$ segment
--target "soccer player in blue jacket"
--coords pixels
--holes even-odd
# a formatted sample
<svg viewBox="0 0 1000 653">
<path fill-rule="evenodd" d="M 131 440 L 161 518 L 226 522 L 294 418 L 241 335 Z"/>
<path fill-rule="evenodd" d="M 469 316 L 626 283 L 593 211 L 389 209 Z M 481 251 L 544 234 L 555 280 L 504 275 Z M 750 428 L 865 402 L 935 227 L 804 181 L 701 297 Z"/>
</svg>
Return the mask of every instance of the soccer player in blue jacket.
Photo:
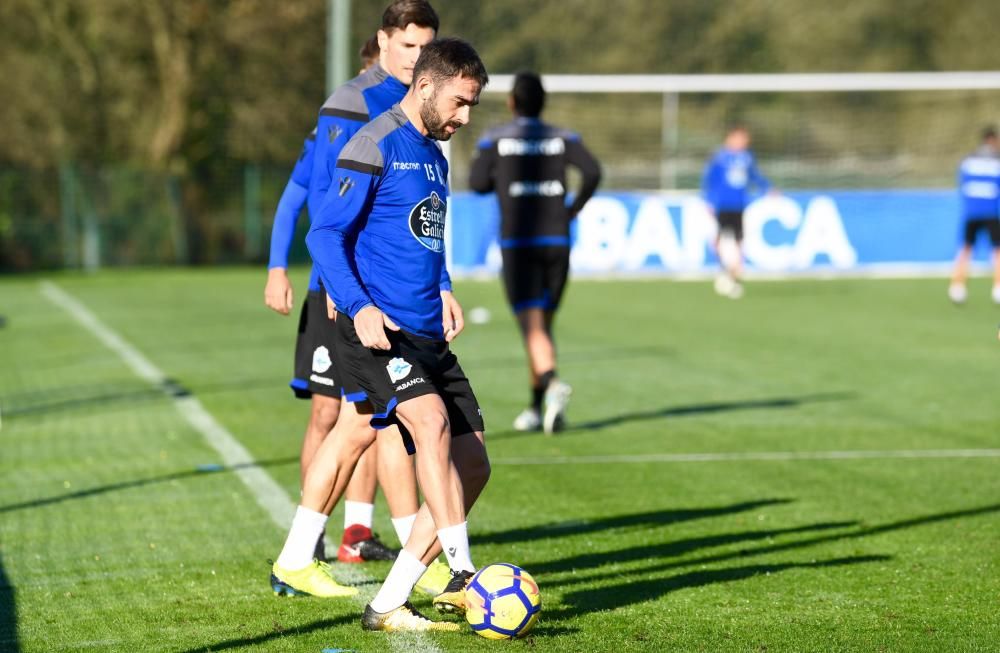
<svg viewBox="0 0 1000 653">
<path fill-rule="evenodd" d="M 466 515 L 488 480 L 489 464 L 484 443 L 484 427 L 478 402 L 449 344 L 463 328 L 461 310 L 453 296 L 445 264 L 444 237 L 446 207 L 449 200 L 448 167 L 439 144 L 467 122 L 488 77 L 476 50 L 460 39 L 440 39 L 425 47 L 415 67 L 411 89 L 400 103 L 364 127 L 341 152 L 332 188 L 311 227 L 306 242 L 337 307 L 338 356 L 346 372 L 364 388 L 376 411 L 371 421 L 377 426 L 398 423 L 408 448 L 416 454 L 417 477 L 425 499 L 409 538 L 376 596 L 366 608 L 361 625 L 370 630 L 458 630 L 457 623 L 429 621 L 408 602 L 409 592 L 442 547 L 454 576 L 443 593 L 433 600 L 440 611 L 464 613 L 464 590 L 475 571 L 469 548 Z M 308 482 L 302 505 L 314 502 Z M 351 447 L 363 450 L 371 442 L 360 439 Z"/>
<path fill-rule="evenodd" d="M 992 298 L 995 303 L 1000 303 L 1000 143 L 996 129 L 990 126 L 983 131 L 981 145 L 961 162 L 958 172 L 958 187 L 961 200 L 963 224 L 963 244 L 958 254 L 949 290 L 949 298 L 958 305 L 967 300 L 966 280 L 973 247 L 979 231 L 984 231 L 988 234 L 993 250 L 993 261 L 994 269 Z"/>
<path fill-rule="evenodd" d="M 735 125 L 728 130 L 723 147 L 716 151 L 705 167 L 702 180 L 702 191 L 707 204 L 715 216 L 718 224 L 717 251 L 724 271 L 716 280 L 715 288 L 718 293 L 735 299 L 742 296 L 742 267 L 743 213 L 751 198 L 751 189 L 761 193 L 769 191 L 770 184 L 758 169 L 753 155 L 749 148 L 751 137 L 748 129 L 742 125 Z"/>
<path fill-rule="evenodd" d="M 438 26 L 437 14 L 426 0 L 396 0 L 385 11 L 379 33 L 379 63 L 338 89 L 323 105 L 316 129 L 308 141 L 280 203 L 272 234 L 272 252 L 265 296 L 266 304 L 283 315 L 291 310 L 292 291 L 286 272 L 288 250 L 302 203 L 308 201 L 311 216 L 315 216 L 330 184 L 330 173 L 344 144 L 365 124 L 404 96 L 421 48 L 433 39 Z M 335 457 L 322 454 L 323 448 L 336 449 L 336 437 L 328 437 L 336 422 L 340 430 L 355 428 L 361 420 L 353 403 L 366 397 L 356 386 L 346 385 L 338 368 L 334 343 L 334 326 L 327 313 L 326 295 L 314 266 L 310 279 L 309 294 L 303 307 L 296 350 L 296 379 L 291 383 L 298 396 L 311 397 L 313 407 L 303 444 L 301 460 L 303 489 L 309 481 L 325 484 L 327 476 L 344 485 L 350 479 L 345 506 L 345 533 L 337 557 L 346 563 L 372 559 L 394 560 L 396 552 L 385 547 L 371 532 L 376 473 L 375 448 L 351 471 L 330 466 Z M 394 446 L 379 447 L 378 471 L 398 536 L 405 543 L 418 508 L 413 465 L 397 441 Z M 271 583 L 278 593 L 304 593 L 321 596 L 340 596 L 345 589 L 334 585 L 322 566 L 312 562 L 312 552 L 279 556 Z M 314 545 L 321 544 L 327 516 L 335 504 L 331 503 L 319 513 L 296 516 L 310 523 Z M 437 591 L 447 582 L 447 568 L 436 584 Z M 308 471 L 315 463 L 317 468 L 310 477 Z M 342 393 L 349 400 L 341 407 Z"/>
</svg>

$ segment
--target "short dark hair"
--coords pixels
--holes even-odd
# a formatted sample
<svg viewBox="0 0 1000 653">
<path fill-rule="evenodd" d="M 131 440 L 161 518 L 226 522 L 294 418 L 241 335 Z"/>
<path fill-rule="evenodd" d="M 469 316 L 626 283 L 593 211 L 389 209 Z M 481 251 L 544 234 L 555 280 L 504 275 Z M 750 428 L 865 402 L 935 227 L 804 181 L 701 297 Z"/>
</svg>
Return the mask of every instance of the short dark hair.
<svg viewBox="0 0 1000 653">
<path fill-rule="evenodd" d="M 381 29 L 389 34 L 398 29 L 405 29 L 410 23 L 423 28 L 430 28 L 437 32 L 439 28 L 439 19 L 437 13 L 427 0 L 395 0 L 384 10 Z"/>
<path fill-rule="evenodd" d="M 511 93 L 514 109 L 519 115 L 527 117 L 539 117 L 545 105 L 546 95 L 540 76 L 536 73 L 528 71 L 518 72 L 515 76 Z"/>
<path fill-rule="evenodd" d="M 991 125 L 984 127 L 981 133 L 981 137 L 983 141 L 993 140 L 997 139 L 998 135 L 997 129 L 994 126 Z"/>
<path fill-rule="evenodd" d="M 365 42 L 359 51 L 359 56 L 364 66 L 370 65 L 380 57 L 380 48 L 378 43 L 377 36 L 372 36 Z"/>
<path fill-rule="evenodd" d="M 434 40 L 423 48 L 413 70 L 413 80 L 415 81 L 425 74 L 438 84 L 456 77 L 462 77 L 475 80 L 483 87 L 488 83 L 488 73 L 476 50 L 467 42 L 458 38 L 449 37 Z"/>
</svg>

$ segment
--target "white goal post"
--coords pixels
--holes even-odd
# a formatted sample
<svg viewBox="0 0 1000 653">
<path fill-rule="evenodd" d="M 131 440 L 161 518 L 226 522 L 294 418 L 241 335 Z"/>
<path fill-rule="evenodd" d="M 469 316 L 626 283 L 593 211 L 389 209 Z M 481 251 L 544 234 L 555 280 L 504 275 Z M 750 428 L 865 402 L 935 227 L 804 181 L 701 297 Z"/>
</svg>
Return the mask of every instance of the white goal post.
<svg viewBox="0 0 1000 653">
<path fill-rule="evenodd" d="M 676 75 L 618 74 L 583 75 L 571 74 L 541 75 L 548 94 L 657 94 L 662 96 L 660 110 L 660 141 L 659 188 L 678 188 L 678 170 L 673 158 L 680 142 L 680 96 L 685 94 L 820 93 L 870 93 L 928 91 L 1000 91 L 1000 71 L 957 71 L 951 72 L 838 73 L 712 74 Z M 510 92 L 514 76 L 510 74 L 492 75 L 485 94 L 505 94 Z"/>
<path fill-rule="evenodd" d="M 747 217 L 746 259 L 757 272 L 879 273 L 901 269 L 940 270 L 951 264 L 960 224 L 954 176 L 959 161 L 977 146 L 984 126 L 1000 124 L 1000 71 L 961 72 L 657 75 L 541 75 L 549 96 L 543 119 L 579 133 L 605 170 L 600 192 L 576 222 L 574 274 L 667 275 L 705 274 L 714 264 L 696 207 L 705 163 L 722 142 L 727 124 L 747 124 L 760 168 L 782 194 L 755 200 Z M 512 119 L 505 101 L 514 75 L 496 74 L 485 89 L 471 127 L 461 130 L 449 145 L 456 208 L 456 240 L 448 252 L 460 270 L 494 269 L 497 261 L 481 254 L 492 244 L 484 216 L 496 209 L 467 191 L 467 170 L 476 150 L 476 139 L 485 129 Z"/>
</svg>

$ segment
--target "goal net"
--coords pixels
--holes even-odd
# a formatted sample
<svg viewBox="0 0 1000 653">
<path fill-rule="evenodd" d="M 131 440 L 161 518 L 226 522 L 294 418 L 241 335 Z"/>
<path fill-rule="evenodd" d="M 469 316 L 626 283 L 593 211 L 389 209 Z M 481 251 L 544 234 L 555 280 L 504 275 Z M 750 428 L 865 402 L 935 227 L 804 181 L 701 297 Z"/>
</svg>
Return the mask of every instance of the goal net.
<svg viewBox="0 0 1000 653">
<path fill-rule="evenodd" d="M 961 224 L 954 176 L 960 159 L 977 147 L 983 127 L 1000 122 L 1000 73 L 992 72 L 963 73 L 713 75 L 703 76 L 542 76 L 548 93 L 544 120 L 579 133 L 603 166 L 601 196 L 590 202 L 574 223 L 573 274 L 709 275 L 717 266 L 713 247 L 715 223 L 697 195 L 705 162 L 722 143 L 727 125 L 738 122 L 749 127 L 759 167 L 781 193 L 752 202 L 745 215 L 745 255 L 750 271 L 783 273 L 824 271 L 897 274 L 941 273 L 951 264 Z M 494 273 L 499 265 L 496 204 L 467 192 L 467 173 L 479 133 L 512 119 L 505 103 L 513 77 L 498 74 L 483 95 L 471 126 L 460 131 L 449 146 L 455 202 L 452 261 L 459 272 Z M 987 247 L 977 249 L 978 260 L 986 261 Z"/>
<path fill-rule="evenodd" d="M 981 127 L 1000 121 L 1000 73 L 903 73 L 895 74 L 713 75 L 702 76 L 610 75 L 543 76 L 548 95 L 545 120 L 577 131 L 602 163 L 606 175 L 602 187 L 620 190 L 696 189 L 705 160 L 721 142 L 726 124 L 737 121 L 747 124 L 753 133 L 753 149 L 765 172 L 780 188 L 939 188 L 952 186 L 958 160 L 976 146 Z M 455 137 L 452 152 L 456 173 L 452 183 L 456 190 L 464 188 L 463 170 L 474 151 L 476 136 L 487 126 L 510 120 L 505 103 L 512 76 L 496 75 L 475 112 L 472 126 Z"/>
</svg>

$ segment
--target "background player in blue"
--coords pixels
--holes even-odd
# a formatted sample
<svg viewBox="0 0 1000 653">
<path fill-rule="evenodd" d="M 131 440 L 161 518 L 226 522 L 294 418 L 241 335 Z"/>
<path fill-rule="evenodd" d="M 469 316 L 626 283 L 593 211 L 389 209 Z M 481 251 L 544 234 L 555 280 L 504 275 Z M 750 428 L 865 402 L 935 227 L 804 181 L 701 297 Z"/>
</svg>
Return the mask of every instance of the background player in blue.
<svg viewBox="0 0 1000 653">
<path fill-rule="evenodd" d="M 993 248 L 993 264 L 994 268 L 992 298 L 995 303 L 1000 303 L 1000 142 L 995 128 L 989 127 L 983 130 L 981 145 L 972 153 L 963 159 L 958 169 L 958 184 L 961 201 L 963 224 L 963 244 L 958 254 L 949 290 L 949 298 L 956 303 L 964 303 L 967 298 L 966 282 L 970 260 L 978 233 L 983 230 L 988 234 Z"/>
<path fill-rule="evenodd" d="M 717 251 L 724 270 L 716 280 L 715 288 L 718 293 L 735 299 L 742 296 L 743 290 L 741 283 L 743 262 L 742 248 L 743 230 L 743 213 L 751 198 L 751 188 L 762 194 L 770 188 L 769 182 L 758 170 L 755 159 L 749 148 L 751 138 L 747 126 L 736 124 L 728 130 L 722 147 L 713 154 L 704 171 L 702 185 L 704 197 L 718 224 Z"/>
<path fill-rule="evenodd" d="M 398 422 L 416 454 L 417 474 L 425 500 L 406 545 L 397 558 L 382 587 L 365 610 L 361 625 L 372 630 L 458 630 L 458 624 L 433 622 L 418 614 L 406 599 L 439 547 L 443 548 L 454 578 L 434 602 L 443 611 L 464 611 L 464 589 L 475 570 L 469 550 L 466 515 L 490 476 L 480 409 L 470 385 L 448 343 L 462 330 L 461 311 L 452 297 L 445 262 L 443 235 L 448 196 L 447 163 L 436 140 L 446 140 L 468 120 L 488 75 L 473 47 L 458 39 L 442 39 L 427 45 L 416 65 L 413 84 L 403 101 L 362 129 L 343 150 L 335 172 L 336 184 L 313 223 L 306 241 L 337 306 L 338 355 L 346 373 L 361 383 L 377 411 L 372 423 Z M 303 502 L 313 501 L 307 484 Z"/>
<path fill-rule="evenodd" d="M 329 170 L 325 157 L 336 158 L 347 138 L 373 117 L 403 96 L 412 76 L 412 69 L 422 47 L 432 39 L 438 26 L 437 14 L 425 0 L 398 0 L 386 8 L 377 38 L 380 46 L 379 62 L 366 72 L 337 90 L 324 104 L 317 129 L 297 165 L 279 207 L 272 236 L 272 257 L 265 297 L 268 305 L 286 315 L 291 308 L 292 292 L 286 273 L 288 249 L 306 188 L 312 216 L 322 198 L 315 188 L 329 185 L 329 175 L 317 174 L 317 170 Z M 322 448 L 333 449 L 335 437 L 327 437 L 336 422 L 344 428 L 353 428 L 358 414 L 349 400 L 341 410 L 340 395 L 345 386 L 336 364 L 333 323 L 327 316 L 325 295 L 314 268 L 300 323 L 296 360 L 297 379 L 292 385 L 299 395 L 312 396 L 313 409 L 302 452 L 303 488 L 307 481 L 306 470 L 315 462 L 331 459 L 321 454 Z M 345 562 L 359 562 L 364 559 L 394 559 L 396 552 L 384 547 L 371 532 L 376 473 L 375 448 L 354 469 L 340 474 L 342 483 L 350 479 L 345 506 L 345 530 L 337 558 Z M 379 474 L 398 536 L 405 543 L 418 507 L 413 465 L 399 444 L 384 449 L 378 461 Z M 312 553 L 306 556 L 280 555 L 272 583 L 281 594 L 295 592 L 329 596 L 341 595 L 341 590 L 329 584 L 323 568 L 312 563 Z M 309 536 L 321 544 L 327 516 L 333 507 L 332 503 L 320 514 L 303 513 L 297 516 L 310 524 Z M 447 581 L 447 568 L 442 564 L 435 567 L 438 578 L 422 580 L 421 586 L 438 591 Z M 320 466 L 312 476 L 314 482 L 324 474 L 337 476 L 337 470 Z M 348 400 L 365 399 L 350 386 L 346 390 Z"/>
<path fill-rule="evenodd" d="M 569 385 L 558 379 L 552 326 L 568 277 L 570 250 L 569 225 L 597 189 L 601 175 L 600 166 L 577 134 L 543 123 L 540 118 L 545 102 L 545 93 L 540 77 L 534 73 L 525 72 L 517 74 L 507 103 L 515 121 L 489 131 L 480 139 L 477 156 L 471 166 L 469 187 L 478 192 L 496 191 L 501 209 L 501 244 L 504 284 L 508 300 L 517 318 L 529 362 L 532 403 L 514 421 L 515 430 L 526 431 L 542 428 L 548 435 L 561 428 L 571 390 Z M 566 207 L 566 166 L 576 167 L 582 174 L 581 186 L 571 205 Z"/>
</svg>

